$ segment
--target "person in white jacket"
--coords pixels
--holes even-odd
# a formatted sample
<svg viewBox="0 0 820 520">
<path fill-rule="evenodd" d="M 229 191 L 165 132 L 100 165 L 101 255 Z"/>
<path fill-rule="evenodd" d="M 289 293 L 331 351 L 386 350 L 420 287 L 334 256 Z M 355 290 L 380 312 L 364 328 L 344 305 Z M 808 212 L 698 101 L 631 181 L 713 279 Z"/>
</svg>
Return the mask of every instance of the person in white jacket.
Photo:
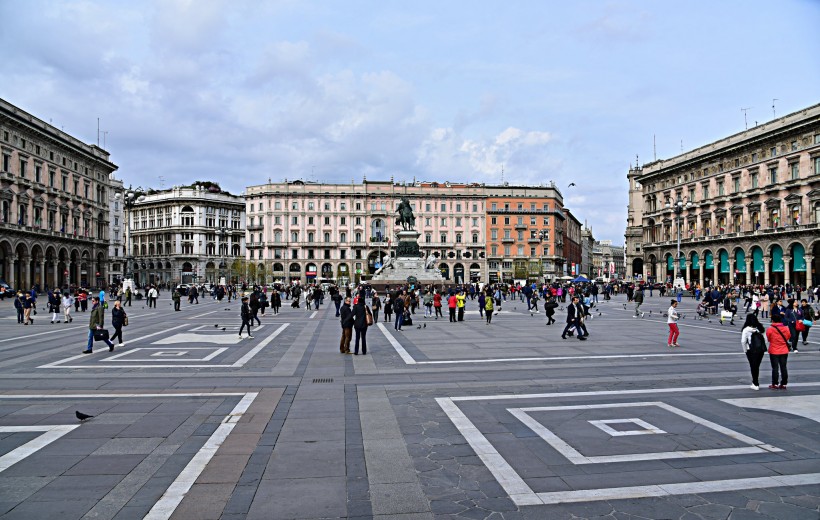
<svg viewBox="0 0 820 520">
<path fill-rule="evenodd" d="M 74 298 L 69 291 L 66 291 L 62 298 L 62 302 L 64 318 L 64 323 L 69 323 L 73 321 L 73 319 L 71 316 L 71 310 L 74 306 L 75 302 Z"/>
<path fill-rule="evenodd" d="M 751 389 L 755 390 L 759 390 L 759 368 L 762 360 L 769 347 L 769 342 L 764 329 L 755 314 L 747 314 L 745 322 L 742 329 L 741 338 L 741 344 L 745 354 L 749 363 L 752 379 Z"/>
</svg>

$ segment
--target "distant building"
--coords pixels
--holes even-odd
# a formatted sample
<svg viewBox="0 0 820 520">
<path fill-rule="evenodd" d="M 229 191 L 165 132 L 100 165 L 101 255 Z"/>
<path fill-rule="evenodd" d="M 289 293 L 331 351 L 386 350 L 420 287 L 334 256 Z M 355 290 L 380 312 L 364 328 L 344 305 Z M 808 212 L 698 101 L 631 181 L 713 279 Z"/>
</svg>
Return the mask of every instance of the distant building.
<svg viewBox="0 0 820 520">
<path fill-rule="evenodd" d="M 124 273 L 126 252 L 124 243 L 125 235 L 124 231 L 125 225 L 123 211 L 122 194 L 124 191 L 123 180 L 114 178 L 113 173 L 110 177 L 111 188 L 108 194 L 108 204 L 109 212 L 108 223 L 109 227 L 108 234 L 109 239 L 108 256 L 109 261 L 108 274 L 108 283 L 114 285 L 120 284 L 124 277 Z M 121 197 L 116 197 L 118 193 Z"/>
<path fill-rule="evenodd" d="M 582 259 L 581 262 L 581 274 L 591 279 L 594 277 L 593 255 L 595 244 L 595 240 L 593 236 L 591 228 L 585 226 L 581 232 Z"/>
<path fill-rule="evenodd" d="M 0 277 L 16 289 L 29 289 L 36 284 L 42 289 L 72 285 L 91 287 L 104 286 L 108 280 L 109 210 L 110 176 L 118 167 L 110 161 L 109 153 L 98 146 L 87 144 L 0 98 Z"/>
<path fill-rule="evenodd" d="M 246 270 L 245 255 L 245 202 L 243 197 L 222 192 L 217 188 L 207 189 L 200 184 L 192 187 L 177 187 L 167 190 L 146 193 L 144 200 L 136 201 L 128 216 L 131 236 L 130 242 L 135 263 L 134 278 L 137 284 L 218 283 L 223 276 L 229 281 L 238 282 L 244 278 Z"/>
<path fill-rule="evenodd" d="M 678 270 L 687 283 L 819 284 L 820 266 L 820 108 L 818 104 L 722 139 L 674 157 L 631 168 L 627 176 L 630 185 L 626 235 L 627 277 L 666 281 L 674 278 L 678 233 L 681 241 L 681 255 L 678 261 Z M 671 209 L 679 200 L 683 208 L 679 218 Z"/>
<path fill-rule="evenodd" d="M 615 279 L 623 279 L 626 273 L 625 266 L 625 256 L 624 247 L 613 245 L 611 240 L 595 241 L 593 252 L 593 276 L 596 278 L 603 278 L 608 280 Z"/>
<path fill-rule="evenodd" d="M 564 208 L 563 235 L 559 242 L 562 246 L 566 261 L 563 267 L 566 275 L 574 277 L 581 274 L 582 256 L 581 222 L 573 215 L 569 209 Z"/>
</svg>

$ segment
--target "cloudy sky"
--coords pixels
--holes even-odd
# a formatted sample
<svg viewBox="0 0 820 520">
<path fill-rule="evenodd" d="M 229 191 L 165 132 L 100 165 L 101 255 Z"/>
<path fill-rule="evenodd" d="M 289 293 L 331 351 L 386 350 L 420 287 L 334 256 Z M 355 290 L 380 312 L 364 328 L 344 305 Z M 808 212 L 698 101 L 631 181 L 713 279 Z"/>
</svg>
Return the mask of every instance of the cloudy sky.
<svg viewBox="0 0 820 520">
<path fill-rule="evenodd" d="M 778 116 L 819 102 L 820 69 L 817 58 L 820 4 L 817 0 L 646 1 L 385 1 L 103 0 L 0 0 L 2 66 L 1 97 L 87 142 L 96 142 L 98 116 L 112 158 L 126 184 L 158 187 L 209 179 L 238 194 L 247 186 L 286 178 L 333 182 L 372 179 L 502 182 L 537 184 L 554 180 L 565 196 L 565 204 L 592 227 L 595 237 L 623 242 L 627 198 L 626 171 L 638 154 L 642 163 L 652 159 L 654 134 L 659 158 L 668 157 L 744 129 L 743 108 L 748 108 L 748 125 L 771 119 L 773 98 Z"/>
</svg>

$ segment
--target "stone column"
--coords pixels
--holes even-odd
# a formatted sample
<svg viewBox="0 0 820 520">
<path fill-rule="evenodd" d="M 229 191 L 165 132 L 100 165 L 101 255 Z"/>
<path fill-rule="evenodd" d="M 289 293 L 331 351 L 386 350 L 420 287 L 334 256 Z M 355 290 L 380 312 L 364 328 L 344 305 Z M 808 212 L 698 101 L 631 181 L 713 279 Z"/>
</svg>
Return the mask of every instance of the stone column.
<svg viewBox="0 0 820 520">
<path fill-rule="evenodd" d="M 66 260 L 65 265 L 65 269 L 68 273 L 68 275 L 66 275 L 66 279 L 65 282 L 70 285 L 73 281 L 74 283 L 72 268 L 73 268 L 72 263 L 70 260 Z"/>
<path fill-rule="evenodd" d="M 754 274 L 752 270 L 752 261 L 747 256 L 745 263 L 746 272 L 745 274 L 746 284 L 754 283 Z"/>
<path fill-rule="evenodd" d="M 664 274 L 666 266 L 663 262 L 659 261 L 656 264 L 656 271 L 655 275 L 656 279 L 656 282 L 664 283 L 666 280 Z"/>
<path fill-rule="evenodd" d="M 701 259 L 699 259 L 699 278 L 698 282 L 701 286 L 702 288 L 704 285 L 704 261 Z"/>
<path fill-rule="evenodd" d="M 8 278 L 7 282 L 11 285 L 14 290 L 20 290 L 20 286 L 16 284 L 15 262 L 16 262 L 18 258 L 15 254 L 9 258 Z"/>
<path fill-rule="evenodd" d="M 810 287 L 811 277 L 811 272 L 813 264 L 813 256 L 809 254 L 805 254 L 804 257 L 806 265 L 805 277 L 804 286 L 806 288 Z"/>
<path fill-rule="evenodd" d="M 60 287 L 59 280 L 59 269 L 58 260 L 54 258 L 53 265 L 53 284 L 54 286 L 59 288 Z"/>
<path fill-rule="evenodd" d="M 713 285 L 717 285 L 719 280 L 719 260 L 718 258 L 718 262 L 714 262 L 713 269 L 713 277 L 712 279 Z"/>
<path fill-rule="evenodd" d="M 44 257 L 41 261 L 40 266 L 40 280 L 41 290 L 44 290 L 46 283 L 47 285 L 46 272 L 46 262 Z"/>
<path fill-rule="evenodd" d="M 685 277 L 686 282 L 690 284 L 690 286 L 692 282 L 691 277 L 691 261 L 687 259 L 686 261 L 685 259 L 685 269 L 686 275 L 685 273 L 686 279 Z"/>
<path fill-rule="evenodd" d="M 790 284 L 790 283 L 791 257 L 783 255 L 784 269 L 784 284 Z"/>
<path fill-rule="evenodd" d="M 770 261 L 771 261 L 770 257 L 765 256 L 763 257 L 764 269 L 764 285 L 768 285 L 770 282 Z"/>
<path fill-rule="evenodd" d="M 22 265 L 22 274 L 20 287 L 25 290 L 29 290 L 33 284 L 31 282 L 31 257 L 26 256 L 21 259 Z"/>
<path fill-rule="evenodd" d="M 728 259 L 728 266 L 729 282 L 730 284 L 734 283 L 735 279 L 735 257 L 733 256 L 729 256 Z"/>
</svg>

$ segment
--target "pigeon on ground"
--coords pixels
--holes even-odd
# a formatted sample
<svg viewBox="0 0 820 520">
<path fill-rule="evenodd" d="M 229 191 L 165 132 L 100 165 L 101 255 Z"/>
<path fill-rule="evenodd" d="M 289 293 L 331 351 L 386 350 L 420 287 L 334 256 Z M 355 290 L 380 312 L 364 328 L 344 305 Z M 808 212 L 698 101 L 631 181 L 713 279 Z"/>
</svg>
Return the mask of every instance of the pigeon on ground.
<svg viewBox="0 0 820 520">
<path fill-rule="evenodd" d="M 214 324 L 214 327 L 217 328 L 220 326 L 218 324 Z"/>
<path fill-rule="evenodd" d="M 651 318 L 652 312 L 652 310 L 649 311 L 649 315 Z"/>
<path fill-rule="evenodd" d="M 418 324 L 417 329 L 421 329 L 422 327 L 423 326 L 419 325 Z"/>
<path fill-rule="evenodd" d="M 95 417 L 92 415 L 84 414 L 79 411 L 75 411 L 75 416 L 82 422 L 90 418 Z"/>
<path fill-rule="evenodd" d="M 424 323 L 423 326 L 423 328 L 426 328 L 426 323 Z"/>
<path fill-rule="evenodd" d="M 624 310 L 625 308 L 626 310 L 627 304 L 624 303 L 623 306 Z"/>
<path fill-rule="evenodd" d="M 222 327 L 221 330 L 224 331 L 227 329 L 224 327 Z"/>
</svg>

